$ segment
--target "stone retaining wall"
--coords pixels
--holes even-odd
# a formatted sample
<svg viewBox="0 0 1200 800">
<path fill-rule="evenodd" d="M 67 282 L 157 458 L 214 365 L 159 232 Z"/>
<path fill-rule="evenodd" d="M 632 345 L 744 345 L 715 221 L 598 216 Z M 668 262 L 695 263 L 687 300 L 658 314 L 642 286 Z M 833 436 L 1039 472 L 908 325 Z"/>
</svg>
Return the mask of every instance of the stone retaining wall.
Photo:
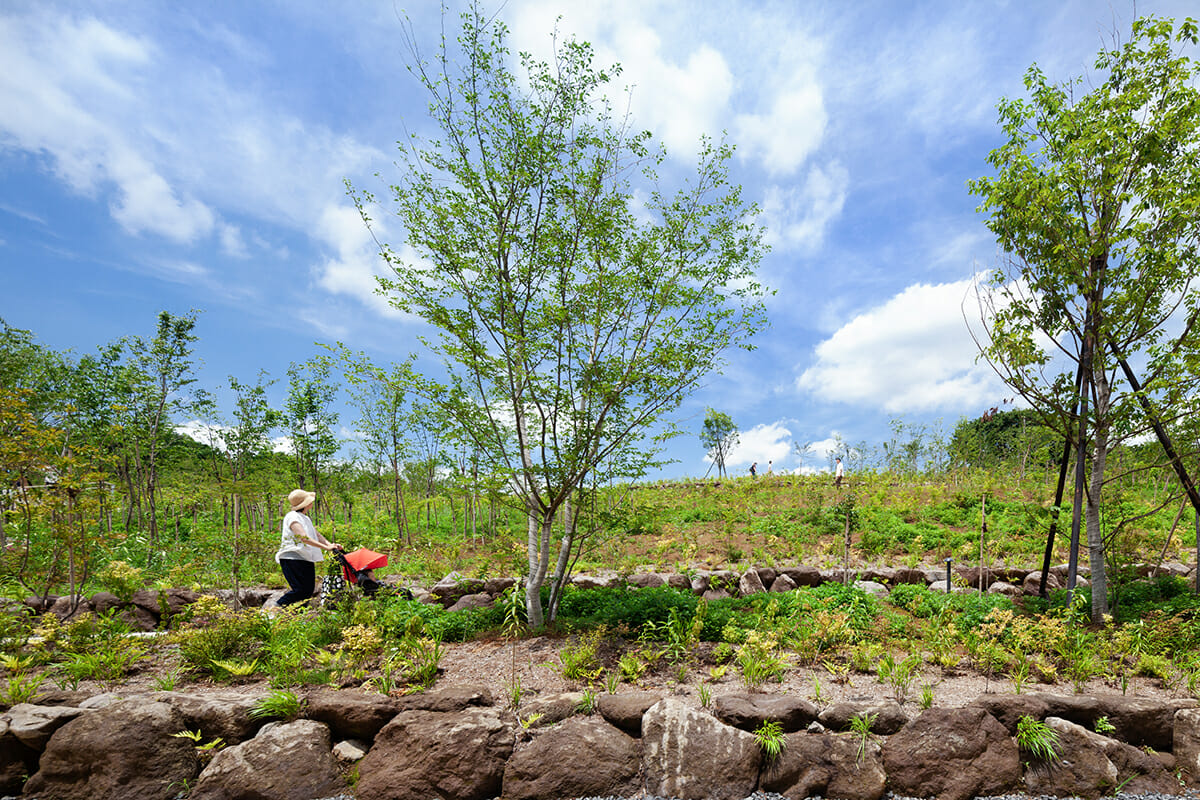
<svg viewBox="0 0 1200 800">
<path fill-rule="evenodd" d="M 202 695 L 162 692 L 137 695 L 57 693 L 0 714 L 0 793 L 40 798 L 174 798 L 186 791 L 190 800 L 238 797 L 299 800 L 349 793 L 360 800 L 439 797 L 445 800 L 561 800 L 572 797 L 649 795 L 697 800 L 740 800 L 755 791 L 776 792 L 790 798 L 817 796 L 878 800 L 887 793 L 952 800 L 1010 792 L 1091 798 L 1123 791 L 1181 794 L 1200 773 L 1200 709 L 1195 701 L 1049 695 L 984 695 L 964 708 L 903 709 L 892 701 L 849 703 L 823 709 L 788 695 L 738 694 L 718 697 L 710 710 L 682 698 L 640 691 L 598 696 L 593 714 L 575 713 L 583 694 L 544 696 L 524 703 L 518 716 L 496 705 L 486 689 L 449 687 L 398 699 L 356 690 L 317 690 L 307 694 L 301 719 L 267 722 L 250 716 L 258 696 L 229 690 Z M 1043 721 L 1056 733 L 1058 758 L 1046 764 L 1017 748 L 1016 723 L 1024 715 Z M 753 733 L 766 719 L 779 722 L 785 745 L 776 759 L 768 760 Z M 873 714 L 872 733 L 865 737 L 848 731 L 852 718 Z M 176 735 L 181 731 L 200 731 L 200 742 Z M 223 748 L 198 749 L 219 737 Z"/>
</svg>

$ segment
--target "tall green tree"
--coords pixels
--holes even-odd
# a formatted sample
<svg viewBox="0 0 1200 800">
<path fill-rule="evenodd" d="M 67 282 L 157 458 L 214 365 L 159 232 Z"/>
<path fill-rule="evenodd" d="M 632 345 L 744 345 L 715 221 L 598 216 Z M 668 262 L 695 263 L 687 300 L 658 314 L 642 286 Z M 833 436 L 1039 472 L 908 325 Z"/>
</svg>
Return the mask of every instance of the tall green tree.
<svg viewBox="0 0 1200 800">
<path fill-rule="evenodd" d="M 185 409 L 190 400 L 182 391 L 196 380 L 192 376 L 192 348 L 196 338 L 193 332 L 198 311 L 176 316 L 164 310 L 158 316 L 154 338 L 132 337 L 126 343 L 132 364 L 137 370 L 133 401 L 134 426 L 126 432 L 132 442 L 148 508 L 149 526 L 147 560 L 152 560 L 159 543 L 157 505 L 160 451 L 172 431 L 172 415 Z"/>
<path fill-rule="evenodd" d="M 1086 482 L 1086 526 L 1092 586 L 1092 618 L 1102 622 L 1108 602 L 1101 506 L 1110 449 L 1148 429 L 1146 415 L 1119 367 L 1121 360 L 1140 366 L 1144 397 L 1165 413 L 1195 414 L 1200 332 L 1195 324 L 1200 298 L 1194 288 L 1200 225 L 1200 93 L 1196 90 L 1197 65 L 1181 52 L 1198 41 L 1193 19 L 1180 24 L 1147 16 L 1134 22 L 1129 40 L 1099 53 L 1094 75 L 1057 85 L 1035 65 L 1026 73 L 1027 98 L 999 102 L 1000 122 L 1008 141 L 987 157 L 996 174 L 969 184 L 1008 258 L 989 278 L 983 292 L 985 333 L 981 350 L 1004 380 L 1081 447 L 1077 468 L 1091 467 Z"/>
<path fill-rule="evenodd" d="M 561 536 L 556 559 L 552 545 L 555 518 L 599 465 L 622 451 L 633 469 L 650 444 L 640 441 L 719 365 L 726 349 L 743 343 L 766 322 L 755 270 L 763 251 L 761 230 L 726 170 L 732 147 L 704 141 L 693 179 L 676 193 L 663 190 L 654 168 L 664 159 L 647 132 L 631 130 L 627 119 L 614 115 L 604 93 L 619 68 L 599 69 L 586 42 L 556 42 L 552 62 L 521 54 L 519 75 L 512 66 L 505 27 L 473 8 L 464 15 L 457 49 L 444 38 L 432 60 L 422 58 L 410 28 L 411 69 L 427 90 L 440 137 L 401 146 L 402 171 L 388 195 L 417 259 L 384 244 L 381 249 L 392 274 L 382 283 L 394 305 L 431 326 L 424 344 L 445 365 L 435 373 L 412 372 L 411 386 L 444 414 L 516 491 L 528 523 L 527 612 L 532 627 L 545 623 L 539 593 L 553 566 L 552 589 L 564 579 L 571 534 Z M 355 193 L 368 226 L 377 203 L 369 192 Z"/>
<path fill-rule="evenodd" d="M 359 413 L 355 426 L 370 459 L 387 464 L 398 547 L 402 541 L 412 547 L 412 538 L 408 526 L 402 467 L 416 452 L 409 434 L 415 423 L 413 410 L 404 388 L 404 378 L 409 363 L 386 369 L 375 364 L 363 353 L 354 354 L 343 346 L 338 351 L 344 365 L 351 400 Z"/>
<path fill-rule="evenodd" d="M 708 408 L 700 435 L 701 444 L 705 447 L 708 456 L 717 467 L 719 476 L 723 478 L 726 474 L 725 465 L 727 456 L 739 441 L 739 429 L 728 414 Z"/>
<path fill-rule="evenodd" d="M 289 381 L 284 412 L 284 417 L 290 436 L 297 481 L 301 489 L 311 485 L 314 492 L 320 495 L 321 473 L 340 446 L 334 430 L 339 416 L 333 405 L 337 395 L 337 387 L 331 383 L 329 359 L 319 358 L 303 365 L 291 363 L 287 371 Z"/>
</svg>

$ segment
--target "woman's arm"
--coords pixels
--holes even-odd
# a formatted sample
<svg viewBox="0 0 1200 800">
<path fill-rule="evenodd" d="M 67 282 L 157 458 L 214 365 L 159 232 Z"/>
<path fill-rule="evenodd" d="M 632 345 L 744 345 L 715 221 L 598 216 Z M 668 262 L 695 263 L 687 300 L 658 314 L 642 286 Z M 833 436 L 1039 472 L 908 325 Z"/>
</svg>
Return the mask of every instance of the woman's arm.
<svg viewBox="0 0 1200 800">
<path fill-rule="evenodd" d="M 312 539 L 308 537 L 303 525 L 297 521 L 293 521 L 289 527 L 297 541 L 307 545 L 311 545 L 327 551 L 332 551 L 338 548 L 336 544 L 325 541 L 320 541 Z"/>
</svg>

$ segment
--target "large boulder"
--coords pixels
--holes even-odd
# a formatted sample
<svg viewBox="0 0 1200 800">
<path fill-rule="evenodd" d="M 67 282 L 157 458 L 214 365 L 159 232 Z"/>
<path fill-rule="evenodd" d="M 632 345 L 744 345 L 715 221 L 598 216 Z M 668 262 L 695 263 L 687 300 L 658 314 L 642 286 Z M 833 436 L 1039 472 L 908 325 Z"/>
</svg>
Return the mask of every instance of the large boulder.
<svg viewBox="0 0 1200 800">
<path fill-rule="evenodd" d="M 37 752 L 43 751 L 54 732 L 85 712 L 83 709 L 66 706 L 50 706 L 25 703 L 19 703 L 0 716 L 0 729 L 8 736 Z"/>
<path fill-rule="evenodd" d="M 19 794 L 27 776 L 36 770 L 38 761 L 39 751 L 27 745 L 10 731 L 11 714 L 0 715 L 0 795 L 14 795 Z"/>
<path fill-rule="evenodd" d="M 452 606 L 462 597 L 469 594 L 478 594 L 484 590 L 485 584 L 483 580 L 465 577 L 456 571 L 452 571 L 439 581 L 431 588 L 430 592 L 444 607 L 448 608 Z"/>
<path fill-rule="evenodd" d="M 662 699 L 662 694 L 646 691 L 635 691 L 616 694 L 603 694 L 599 696 L 597 704 L 598 710 L 605 720 L 632 735 L 640 737 L 642 733 L 642 724 L 644 715 L 647 710 Z"/>
<path fill-rule="evenodd" d="M 766 589 L 762 580 L 758 572 L 755 568 L 750 568 L 741 575 L 738 584 L 738 595 L 744 597 L 764 593 Z"/>
<path fill-rule="evenodd" d="M 872 740 L 866 744 L 860 758 L 858 738 L 843 735 L 798 733 L 787 736 L 785 749 L 776 760 L 764 766 L 759 790 L 777 793 L 789 798 L 832 797 L 844 800 L 879 800 L 885 793 L 886 777 L 879 759 L 880 746 Z"/>
<path fill-rule="evenodd" d="M 429 691 L 403 696 L 396 701 L 397 711 L 409 711 L 418 710 L 438 712 L 447 712 L 460 711 L 470 707 L 489 707 L 494 705 L 493 695 L 487 687 L 472 685 L 460 685 L 433 689 Z"/>
<path fill-rule="evenodd" d="M 1172 751 L 1176 759 L 1177 765 L 1190 784 L 1194 786 L 1200 783 L 1200 709 L 1186 708 L 1177 711 L 1174 718 Z"/>
<path fill-rule="evenodd" d="M 338 794 L 347 788 L 331 751 L 330 731 L 325 724 L 311 720 L 298 720 L 290 723 L 269 723 L 250 741 L 218 751 L 200 775 L 195 787 L 188 796 L 190 800 L 226 800 L 230 798 L 252 798 L 256 800 L 313 800 Z"/>
<path fill-rule="evenodd" d="M 261 698 L 260 694 L 245 694 L 229 691 L 220 691 L 197 695 L 174 692 L 162 692 L 154 694 L 154 699 L 169 704 L 182 715 L 188 730 L 200 730 L 207 741 L 219 737 L 228 745 L 234 745 L 253 737 L 263 723 L 251 716 L 251 712 Z"/>
<path fill-rule="evenodd" d="M 761 753 L 753 735 L 723 723 L 706 713 L 691 707 L 679 698 L 666 698 L 648 710 L 643 721 L 643 770 L 646 792 L 652 795 L 690 800 L 741 800 L 753 792 L 757 784 Z"/>
<path fill-rule="evenodd" d="M 583 692 L 562 692 L 535 696 L 521 706 L 520 714 L 528 723 L 531 719 L 536 718 L 535 726 L 543 727 L 553 725 L 569 718 L 575 714 L 584 697 Z"/>
<path fill-rule="evenodd" d="M 754 693 L 722 695 L 715 699 L 713 710 L 716 717 L 727 724 L 749 732 L 757 730 L 764 721 L 777 720 L 786 734 L 802 730 L 819 717 L 819 709 L 812 703 L 796 696 Z"/>
<path fill-rule="evenodd" d="M 334 739 L 359 739 L 371 742 L 379 732 L 400 710 L 400 705 L 396 699 L 377 694 L 346 690 L 319 689 L 306 694 L 304 717 L 327 724 Z"/>
<path fill-rule="evenodd" d="M 1049 695 L 1037 694 L 983 694 L 974 699 L 968 707 L 979 708 L 988 713 L 1003 725 L 1011 737 L 1016 735 L 1018 722 L 1021 717 L 1027 716 L 1038 721 L 1044 720 L 1050 711 Z"/>
<path fill-rule="evenodd" d="M 1041 571 L 1032 571 L 1026 575 L 1021 585 L 1024 593 L 1031 596 L 1038 595 L 1041 583 L 1042 575 Z M 1055 573 L 1051 571 L 1046 578 L 1046 588 L 1047 592 L 1063 588 L 1063 584 Z"/>
<path fill-rule="evenodd" d="M 93 800 L 167 800 L 175 797 L 180 787 L 191 782 L 199 772 L 200 764 L 195 748 L 189 740 L 172 736 L 185 728 L 185 718 L 167 703 L 132 698 L 80 716 L 65 725 L 52 736 L 39 762 L 39 771 L 30 778 L 25 787 L 26 795 L 45 800 L 74 800 L 78 798 Z"/>
<path fill-rule="evenodd" d="M 658 588 L 666 585 L 667 581 L 663 575 L 656 573 L 636 573 L 628 576 L 627 581 L 628 585 L 635 588 Z"/>
<path fill-rule="evenodd" d="M 835 704 L 822 711 L 818 718 L 819 722 L 827 728 L 839 731 L 849 731 L 854 717 L 873 716 L 870 732 L 874 734 L 889 735 L 896 733 L 910 720 L 900 705 L 893 700 L 873 700 L 871 701 L 848 701 Z"/>
<path fill-rule="evenodd" d="M 406 800 L 419 797 L 436 797 L 442 800 L 484 800 L 500 795 L 506 761 L 512 752 L 514 739 L 513 729 L 503 722 L 498 711 L 491 708 L 470 707 L 458 712 L 405 711 L 399 714 L 381 730 L 368 754 L 359 764 L 359 780 L 355 792 L 358 800 Z"/>
<path fill-rule="evenodd" d="M 778 593 L 787 592 L 795 590 L 797 586 L 794 580 L 786 574 L 779 574 L 770 585 L 769 591 Z"/>
<path fill-rule="evenodd" d="M 1100 699 L 1100 709 L 1114 727 L 1113 737 L 1136 747 L 1148 747 L 1158 751 L 1170 751 L 1173 745 L 1174 723 L 1177 711 L 1182 708 L 1195 708 L 1199 704 L 1193 699 L 1152 700 L 1148 698 L 1112 696 Z"/>
<path fill-rule="evenodd" d="M 485 592 L 478 592 L 464 595 L 456 600 L 447 610 L 452 612 L 475 608 L 489 608 L 495 605 L 495 597 Z"/>
<path fill-rule="evenodd" d="M 1097 798 L 1113 794 L 1118 787 L 1129 794 L 1178 794 L 1179 786 L 1158 759 L 1135 747 L 1088 730 L 1082 726 L 1057 717 L 1048 717 L 1044 723 L 1057 735 L 1056 758 L 1049 763 L 1041 763 L 1031 760 L 1024 777 L 1026 789 L 1033 795 L 1072 796 L 1087 798 Z"/>
<path fill-rule="evenodd" d="M 941 800 L 967 800 L 972 797 L 1001 794 L 1020 784 L 1021 770 L 1017 746 L 1004 727 L 983 709 L 967 707 L 962 709 L 929 708 L 886 741 L 882 749 L 883 764 L 891 790 L 897 794 L 921 797 L 937 797 Z"/>
<path fill-rule="evenodd" d="M 558 800 L 562 798 L 632 796 L 641 788 L 638 782 L 639 762 L 637 740 L 596 717 L 573 717 L 535 736 L 528 742 L 516 748 L 504 768 L 502 797 L 506 800 Z M 586 758 L 586 763 L 580 763 L 581 756 Z"/>
</svg>

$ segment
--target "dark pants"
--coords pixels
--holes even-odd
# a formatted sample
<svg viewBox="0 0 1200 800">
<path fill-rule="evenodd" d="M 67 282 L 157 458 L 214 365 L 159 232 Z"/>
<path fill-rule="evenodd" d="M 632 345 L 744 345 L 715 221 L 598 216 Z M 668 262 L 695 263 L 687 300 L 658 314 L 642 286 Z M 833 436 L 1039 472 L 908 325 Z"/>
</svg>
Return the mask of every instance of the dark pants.
<svg viewBox="0 0 1200 800">
<path fill-rule="evenodd" d="M 284 577 L 290 588 L 278 601 L 278 606 L 286 606 L 293 603 L 305 601 L 314 595 L 315 579 L 315 566 L 313 562 L 299 559 L 281 559 L 279 563 Z"/>
</svg>

